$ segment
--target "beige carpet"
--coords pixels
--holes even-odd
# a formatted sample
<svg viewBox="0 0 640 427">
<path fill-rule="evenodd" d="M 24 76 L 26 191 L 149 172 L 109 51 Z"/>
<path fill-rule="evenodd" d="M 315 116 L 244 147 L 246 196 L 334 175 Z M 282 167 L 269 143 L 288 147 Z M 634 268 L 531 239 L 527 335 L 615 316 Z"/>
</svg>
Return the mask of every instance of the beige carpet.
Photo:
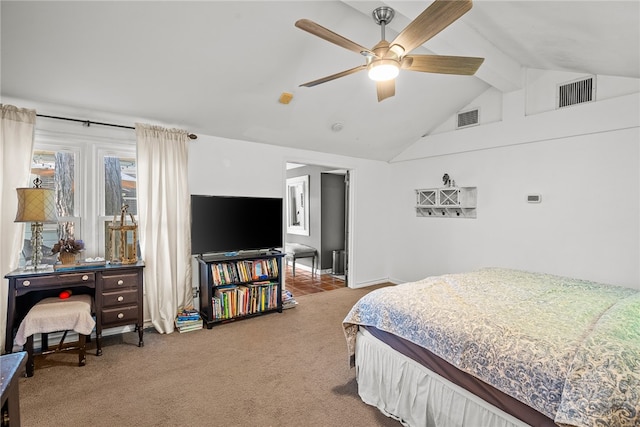
<svg viewBox="0 0 640 427">
<path fill-rule="evenodd" d="M 354 302 L 372 289 L 344 289 L 297 297 L 299 303 L 296 308 L 188 333 L 161 335 L 150 329 L 145 331 L 145 347 L 137 348 L 137 332 L 108 337 L 104 340 L 103 356 L 96 358 L 94 350 L 88 354 L 86 367 L 78 367 L 76 354 L 56 354 L 37 359 L 35 377 L 20 380 L 22 426 L 354 426 L 400 426 L 399 422 L 386 417 L 375 408 L 364 404 L 358 397 L 354 369 L 349 368 L 346 345 L 341 323 Z"/>
</svg>

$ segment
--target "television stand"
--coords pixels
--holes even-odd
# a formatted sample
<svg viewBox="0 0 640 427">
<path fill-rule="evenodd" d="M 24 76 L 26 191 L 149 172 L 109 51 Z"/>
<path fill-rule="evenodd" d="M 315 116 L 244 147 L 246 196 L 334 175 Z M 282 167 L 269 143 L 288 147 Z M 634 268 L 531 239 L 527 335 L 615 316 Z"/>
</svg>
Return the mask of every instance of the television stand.
<svg viewBox="0 0 640 427">
<path fill-rule="evenodd" d="M 252 257 L 256 256 L 260 256 L 268 254 L 268 250 L 247 250 L 245 251 L 240 251 L 236 254 L 243 256 Z"/>
<path fill-rule="evenodd" d="M 236 255 L 216 254 L 210 254 L 198 257 L 200 291 L 199 296 L 201 317 L 209 330 L 217 324 L 253 317 L 272 312 L 282 312 L 282 259 L 285 255 L 279 252 L 249 251 L 240 251 Z"/>
</svg>

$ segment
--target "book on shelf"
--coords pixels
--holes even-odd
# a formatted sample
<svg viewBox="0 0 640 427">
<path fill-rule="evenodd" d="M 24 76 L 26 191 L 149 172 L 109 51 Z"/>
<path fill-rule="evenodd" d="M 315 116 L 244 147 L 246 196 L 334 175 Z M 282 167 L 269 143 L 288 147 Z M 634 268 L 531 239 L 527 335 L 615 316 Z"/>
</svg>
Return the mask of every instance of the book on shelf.
<svg viewBox="0 0 640 427">
<path fill-rule="evenodd" d="M 211 264 L 210 267 L 212 275 L 213 284 L 217 286 L 235 283 L 241 281 L 241 277 L 238 268 L 238 263 L 228 262 L 220 263 Z"/>
<path fill-rule="evenodd" d="M 271 259 L 253 260 L 242 260 L 234 262 L 224 262 L 214 263 L 210 265 L 213 285 L 217 286 L 235 283 L 247 283 L 253 280 L 263 280 L 278 277 L 278 261 L 272 257 Z"/>
<path fill-rule="evenodd" d="M 258 313 L 277 308 L 277 294 L 278 282 L 262 281 L 240 285 L 222 286 L 216 287 L 212 301 L 212 317 L 216 320 L 221 320 Z"/>
</svg>

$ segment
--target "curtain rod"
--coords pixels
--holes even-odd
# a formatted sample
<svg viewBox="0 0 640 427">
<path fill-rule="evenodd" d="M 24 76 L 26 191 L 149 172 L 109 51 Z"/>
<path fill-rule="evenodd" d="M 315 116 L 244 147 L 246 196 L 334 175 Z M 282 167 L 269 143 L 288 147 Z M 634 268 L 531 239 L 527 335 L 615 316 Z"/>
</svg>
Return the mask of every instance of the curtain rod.
<svg viewBox="0 0 640 427">
<path fill-rule="evenodd" d="M 36 114 L 36 116 L 41 117 L 62 120 L 77 122 L 82 123 L 88 127 L 92 124 L 106 126 L 121 128 L 130 129 L 135 130 L 135 127 L 131 126 L 99 122 L 88 120 L 77 119 L 64 117 L 47 115 L 41 114 Z M 188 133 L 188 137 L 193 140 L 197 139 L 199 137 L 192 133 Z"/>
</svg>

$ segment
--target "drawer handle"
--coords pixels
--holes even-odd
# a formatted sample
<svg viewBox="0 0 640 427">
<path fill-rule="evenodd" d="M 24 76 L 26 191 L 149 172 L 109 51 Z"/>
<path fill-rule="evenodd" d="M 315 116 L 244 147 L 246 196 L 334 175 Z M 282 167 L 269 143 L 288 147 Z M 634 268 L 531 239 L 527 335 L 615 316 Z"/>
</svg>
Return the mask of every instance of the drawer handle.
<svg viewBox="0 0 640 427">
<path fill-rule="evenodd" d="M 31 285 L 29 284 L 31 284 L 29 280 L 25 280 L 24 282 L 23 280 L 23 286 L 27 287 Z"/>
<path fill-rule="evenodd" d="M 124 299 L 124 297 L 122 296 L 118 296 L 117 300 L 118 302 L 122 302 Z"/>
<path fill-rule="evenodd" d="M 117 317 L 120 319 L 124 318 L 124 314 L 122 313 L 118 313 Z"/>
<path fill-rule="evenodd" d="M 83 275 L 82 278 L 83 281 L 87 281 L 89 279 L 88 275 Z"/>
<path fill-rule="evenodd" d="M 119 281 L 118 279 L 117 285 L 123 285 L 124 283 L 124 282 L 121 278 Z"/>
</svg>

